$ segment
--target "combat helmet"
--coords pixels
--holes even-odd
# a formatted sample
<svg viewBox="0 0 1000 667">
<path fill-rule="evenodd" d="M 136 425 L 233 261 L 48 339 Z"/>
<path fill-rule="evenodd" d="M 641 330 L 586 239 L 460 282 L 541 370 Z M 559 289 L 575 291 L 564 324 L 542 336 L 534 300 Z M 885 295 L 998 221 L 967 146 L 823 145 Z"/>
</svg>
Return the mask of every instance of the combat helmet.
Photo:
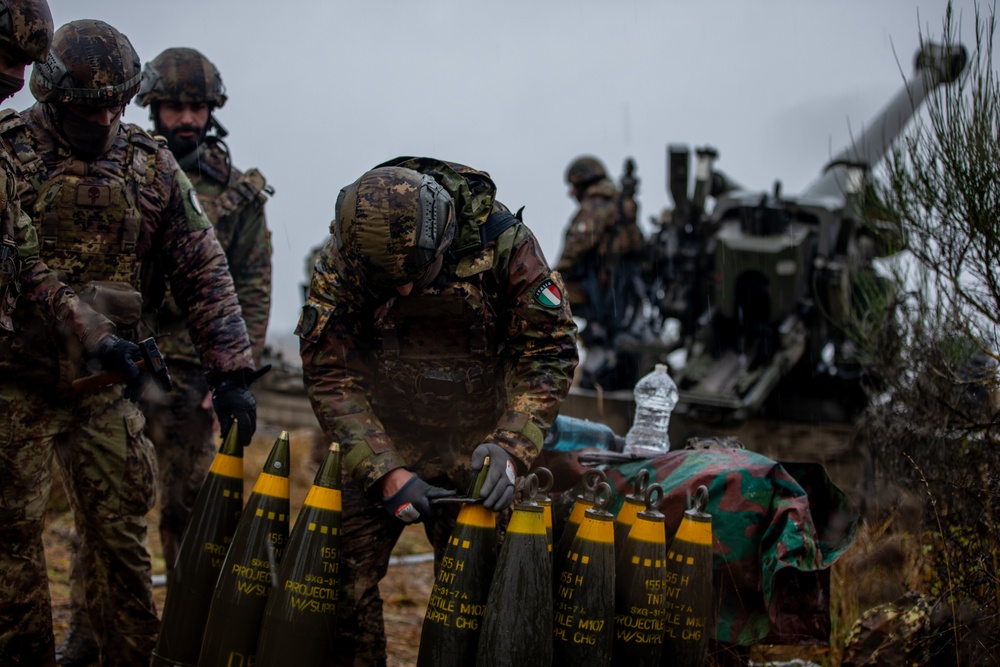
<svg viewBox="0 0 1000 667">
<path fill-rule="evenodd" d="M 165 50 L 144 66 L 139 91 L 136 97 L 136 103 L 142 107 L 165 101 L 181 103 L 207 103 L 212 109 L 222 108 L 227 100 L 225 89 L 220 73 L 214 64 L 196 49 L 175 47 Z"/>
<path fill-rule="evenodd" d="M 54 26 L 47 0 L 0 0 L 0 43 L 18 54 L 24 54 L 26 61 L 43 62 L 48 54 L 52 43 Z"/>
<path fill-rule="evenodd" d="M 368 288 L 389 289 L 415 281 L 451 245 L 455 232 L 455 216 L 453 199 L 446 189 L 432 177 L 407 168 L 390 166 L 372 169 L 341 191 L 337 199 L 335 220 L 332 226 L 337 247 L 347 262 L 364 277 Z"/>
<path fill-rule="evenodd" d="M 37 101 L 45 103 L 68 103 L 99 107 L 124 107 L 138 90 L 141 72 L 141 64 L 137 54 L 127 37 L 104 21 L 86 19 L 69 22 L 56 30 L 48 57 L 33 67 L 29 88 Z"/>
<path fill-rule="evenodd" d="M 566 171 L 565 178 L 566 182 L 577 188 L 585 187 L 606 177 L 606 171 L 603 165 L 597 158 L 590 156 L 581 156 L 572 161 Z"/>
</svg>

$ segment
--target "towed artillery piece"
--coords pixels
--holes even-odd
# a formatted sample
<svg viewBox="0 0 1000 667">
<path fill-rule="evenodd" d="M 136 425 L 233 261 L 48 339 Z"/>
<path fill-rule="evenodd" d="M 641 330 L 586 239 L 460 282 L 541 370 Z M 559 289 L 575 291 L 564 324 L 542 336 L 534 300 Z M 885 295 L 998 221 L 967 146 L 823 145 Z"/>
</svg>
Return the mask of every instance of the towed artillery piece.
<svg viewBox="0 0 1000 667">
<path fill-rule="evenodd" d="M 864 284 L 883 290 L 896 289 L 877 274 L 874 261 L 895 251 L 902 230 L 892 223 L 871 219 L 871 173 L 934 88 L 957 81 L 966 66 L 967 54 L 963 46 L 948 48 L 926 43 L 915 55 L 914 73 L 883 110 L 845 148 L 824 166 L 819 175 L 800 195 L 785 195 L 778 181 L 771 192 L 749 192 L 713 166 L 718 153 L 707 147 L 696 150 L 693 194 L 688 194 L 691 154 L 686 146 L 670 145 L 667 151 L 667 187 L 675 205 L 649 240 L 643 287 L 635 294 L 634 320 L 621 324 L 627 334 L 616 339 L 626 353 L 640 356 L 636 381 L 657 363 L 667 363 L 680 392 L 675 414 L 684 422 L 736 425 L 765 412 L 778 420 L 846 422 L 865 406 L 860 381 L 863 372 L 847 334 L 853 318 L 866 309 Z M 606 393 L 604 403 L 629 392 Z"/>
</svg>

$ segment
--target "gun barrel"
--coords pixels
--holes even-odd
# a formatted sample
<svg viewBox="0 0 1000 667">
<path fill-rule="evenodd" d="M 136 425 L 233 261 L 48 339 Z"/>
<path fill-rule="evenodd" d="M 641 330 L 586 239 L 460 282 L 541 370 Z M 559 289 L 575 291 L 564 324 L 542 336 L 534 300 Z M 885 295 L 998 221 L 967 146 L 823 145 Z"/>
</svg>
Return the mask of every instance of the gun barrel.
<svg viewBox="0 0 1000 667">
<path fill-rule="evenodd" d="M 959 45 L 948 48 L 934 44 L 926 44 L 916 53 L 914 61 L 915 72 L 900 91 L 851 144 L 842 151 L 827 164 L 819 178 L 806 188 L 802 196 L 807 198 L 842 197 L 846 189 L 848 171 L 853 165 L 870 168 L 882 158 L 928 95 L 939 86 L 957 81 L 969 60 L 965 46 Z"/>
</svg>

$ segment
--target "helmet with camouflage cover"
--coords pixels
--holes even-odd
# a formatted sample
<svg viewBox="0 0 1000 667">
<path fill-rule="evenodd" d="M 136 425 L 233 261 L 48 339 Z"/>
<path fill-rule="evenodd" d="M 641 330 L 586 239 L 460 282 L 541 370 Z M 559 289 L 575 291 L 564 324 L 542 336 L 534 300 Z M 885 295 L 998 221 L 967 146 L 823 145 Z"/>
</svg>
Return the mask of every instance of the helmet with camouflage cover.
<svg viewBox="0 0 1000 667">
<path fill-rule="evenodd" d="M 52 43 L 54 26 L 47 0 L 0 0 L 0 44 L 15 52 L 24 56 L 24 61 L 42 62 L 48 54 Z"/>
<path fill-rule="evenodd" d="M 336 205 L 336 218 L 333 224 L 336 243 L 346 261 L 365 278 L 370 288 L 391 288 L 415 281 L 443 254 L 454 238 L 456 223 L 452 196 L 432 177 L 404 167 L 380 167 L 368 171 L 352 184 L 341 190 Z"/>
<path fill-rule="evenodd" d="M 566 182 L 577 188 L 584 187 L 601 179 L 606 178 L 606 171 L 602 163 L 597 159 L 591 156 L 582 156 L 575 159 L 568 167 L 565 176 Z"/>
<path fill-rule="evenodd" d="M 124 107 L 137 91 L 141 73 L 141 64 L 137 54 L 127 37 L 116 29 L 103 21 L 84 19 L 69 22 L 56 30 L 48 57 L 42 62 L 34 66 L 30 81 L 30 91 L 39 102 L 76 104 L 103 108 Z"/>
<path fill-rule="evenodd" d="M 198 51 L 193 48 L 167 48 L 144 67 L 136 103 L 142 107 L 165 101 L 180 103 L 206 103 L 213 109 L 223 107 L 227 99 L 225 88 L 220 73 L 214 64 Z"/>
</svg>

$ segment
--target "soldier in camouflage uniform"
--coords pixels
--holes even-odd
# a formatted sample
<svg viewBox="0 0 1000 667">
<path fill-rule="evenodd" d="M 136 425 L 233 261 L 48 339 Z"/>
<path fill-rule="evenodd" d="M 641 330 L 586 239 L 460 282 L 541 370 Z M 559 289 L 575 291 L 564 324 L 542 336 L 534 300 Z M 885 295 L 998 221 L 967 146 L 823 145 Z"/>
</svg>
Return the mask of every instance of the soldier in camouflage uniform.
<svg viewBox="0 0 1000 667">
<path fill-rule="evenodd" d="M 378 583 L 386 572 L 390 553 L 406 522 L 423 521 L 439 563 L 458 511 L 440 511 L 430 500 L 466 489 L 487 455 L 492 460 L 482 492 L 486 508 L 504 512 L 512 500 L 515 475 L 527 472 L 567 391 L 576 362 L 575 327 L 562 294 L 562 278 L 550 270 L 531 231 L 495 199 L 496 187 L 485 172 L 428 158 L 398 158 L 367 172 L 340 192 L 330 235 L 315 265 L 307 300 L 298 325 L 305 384 L 325 436 L 342 444 L 345 471 L 342 551 L 343 583 L 338 622 L 338 665 L 385 665 L 385 642 Z"/>
<path fill-rule="evenodd" d="M 135 376 L 139 372 L 128 354 L 102 355 L 102 343 L 108 342 L 114 328 L 111 322 L 94 311 L 60 280 L 57 274 L 40 259 L 38 237 L 29 217 L 22 212 L 17 193 L 17 178 L 10 155 L 0 149 L 0 337 L 12 335 L 14 331 L 12 316 L 19 296 L 33 302 L 49 327 L 61 327 L 65 334 L 76 338 L 81 346 L 111 369 Z M 52 39 L 53 23 L 46 0 L 0 0 L 0 100 L 7 99 L 23 87 L 25 67 L 31 62 L 43 62 L 48 54 Z"/>
<path fill-rule="evenodd" d="M 169 48 L 145 65 L 135 103 L 149 108 L 155 134 L 163 136 L 182 169 L 186 172 L 225 252 L 253 350 L 254 362 L 260 363 L 270 311 L 271 271 L 271 247 L 264 209 L 267 194 L 273 192 L 257 169 L 242 172 L 231 166 L 229 150 L 222 138 L 227 134 L 213 114 L 228 101 L 219 70 L 199 51 L 188 48 Z M 146 432 L 155 445 L 159 470 L 160 538 L 169 584 L 181 539 L 200 487 L 218 449 L 213 441 L 214 420 L 204 368 L 188 333 L 184 314 L 168 291 L 158 312 L 151 315 L 160 350 L 168 361 L 174 388 L 169 394 L 152 385 L 144 395 L 142 407 L 147 421 Z M 59 651 L 60 664 L 71 667 L 87 665 L 95 647 L 82 603 L 82 583 L 75 567 L 71 571 L 71 628 Z"/>
<path fill-rule="evenodd" d="M 236 419 L 246 442 L 255 428 L 256 406 L 248 387 L 255 375 L 250 345 L 222 250 L 189 182 L 168 150 L 135 125 L 121 123 L 121 112 L 139 86 L 140 62 L 127 38 L 105 22 L 81 19 L 56 30 L 49 59 L 34 68 L 29 87 L 38 102 L 23 113 L 0 112 L 0 138 L 22 177 L 18 190 L 23 208 L 30 212 L 40 238 L 42 259 L 77 293 L 94 295 L 95 308 L 104 309 L 122 337 L 133 334 L 143 309 L 153 308 L 168 277 L 175 297 L 186 309 L 191 332 L 210 376 L 215 410 L 223 426 Z M 42 540 L 44 512 L 51 486 L 53 457 L 61 468 L 77 529 L 85 546 L 81 554 L 89 614 L 105 665 L 146 665 L 159 627 L 153 603 L 145 515 L 153 505 L 155 465 L 153 446 L 143 434 L 145 418 L 117 385 L 85 394 L 73 394 L 71 380 L 92 371 L 77 341 L 49 328 L 33 303 L 19 303 L 12 317 L 17 334 L 0 341 L 2 416 L 0 431 L 0 611 L 0 663 L 8 665 L 54 665 L 54 640 Z"/>
<path fill-rule="evenodd" d="M 584 369 L 583 384 L 592 386 L 595 380 L 591 368 L 600 348 L 614 348 L 616 335 L 623 322 L 622 304 L 626 304 L 630 278 L 637 269 L 645 242 L 641 231 L 636 223 L 637 207 L 631 195 L 620 191 L 608 177 L 602 163 L 594 157 L 584 156 L 574 160 L 567 169 L 565 180 L 570 186 L 570 193 L 580 204 L 566 231 L 562 253 L 555 267 L 565 278 L 569 301 L 575 315 L 586 320 L 587 324 L 581 332 L 581 340 L 588 351 L 588 363 Z M 606 389 L 617 389 L 619 383 L 611 374 L 599 373 Z M 621 383 L 631 387 L 630 371 L 619 368 Z"/>
<path fill-rule="evenodd" d="M 228 100 L 217 67 L 196 50 L 185 48 L 169 48 L 145 65 L 136 103 L 149 108 L 156 133 L 165 137 L 172 152 L 191 181 L 224 249 L 252 346 L 254 360 L 259 366 L 269 318 L 271 295 L 271 247 L 264 209 L 267 194 L 272 192 L 257 169 L 242 172 L 231 166 L 228 147 L 222 140 L 225 133 L 212 114 Z M 155 444 L 160 468 L 161 540 L 168 574 L 172 571 L 179 543 L 198 492 L 218 447 L 213 442 L 212 414 L 203 367 L 188 334 L 184 315 L 169 292 L 157 316 L 157 333 L 166 334 L 159 347 L 169 360 L 174 389 L 170 394 L 147 392 L 147 433 Z"/>
</svg>

